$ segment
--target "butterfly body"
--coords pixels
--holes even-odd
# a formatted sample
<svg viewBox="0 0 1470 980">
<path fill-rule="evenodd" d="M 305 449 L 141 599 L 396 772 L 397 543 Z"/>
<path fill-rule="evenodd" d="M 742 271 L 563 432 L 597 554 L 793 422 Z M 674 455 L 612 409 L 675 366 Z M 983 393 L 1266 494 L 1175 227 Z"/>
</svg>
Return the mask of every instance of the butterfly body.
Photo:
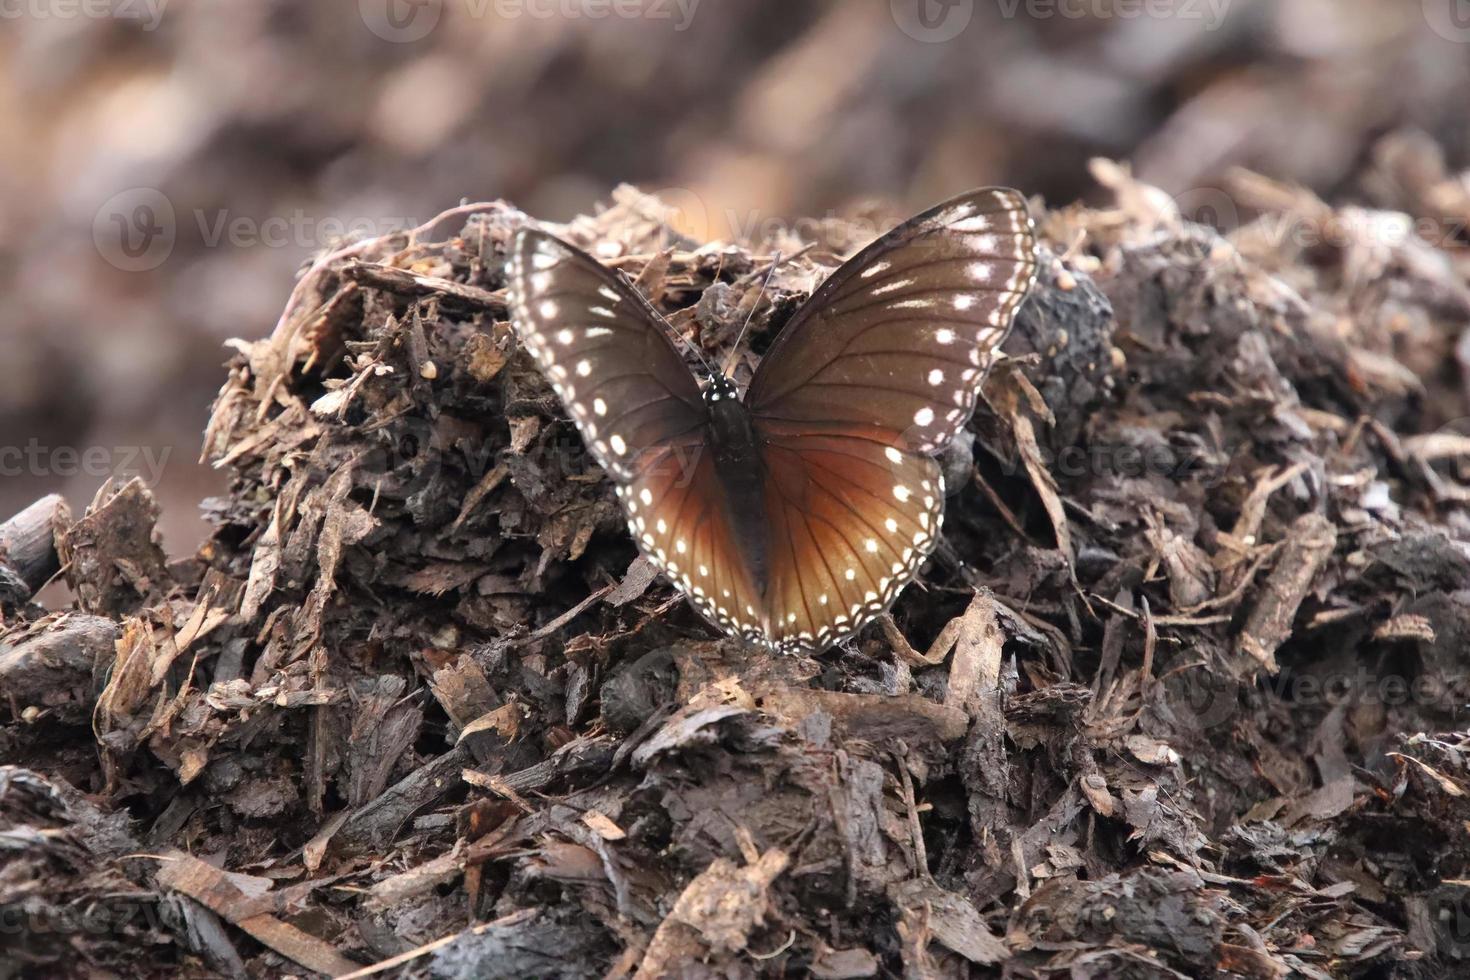
<svg viewBox="0 0 1470 980">
<path fill-rule="evenodd" d="M 715 374 L 702 387 L 669 338 L 662 318 L 635 288 L 584 252 L 542 231 L 522 230 L 513 244 L 509 265 L 510 307 L 515 328 L 616 487 L 632 536 L 648 559 L 684 592 L 698 611 L 724 631 L 777 650 L 820 650 L 847 639 L 884 611 L 914 577 L 937 541 L 946 492 L 935 455 L 964 426 L 974 409 L 984 375 L 1036 273 L 1036 257 L 1025 201 L 1014 191 L 984 188 L 932 208 L 856 254 L 825 280 L 786 325 L 761 361 L 743 396 L 731 380 Z"/>
<path fill-rule="evenodd" d="M 751 575 L 753 586 L 763 597 L 767 587 L 768 522 L 763 491 L 765 472 L 758 436 L 749 412 L 739 398 L 738 389 L 725 377 L 717 376 L 710 380 L 704 394 L 709 410 L 709 444 L 714 466 L 723 490 L 722 501 Z"/>
</svg>

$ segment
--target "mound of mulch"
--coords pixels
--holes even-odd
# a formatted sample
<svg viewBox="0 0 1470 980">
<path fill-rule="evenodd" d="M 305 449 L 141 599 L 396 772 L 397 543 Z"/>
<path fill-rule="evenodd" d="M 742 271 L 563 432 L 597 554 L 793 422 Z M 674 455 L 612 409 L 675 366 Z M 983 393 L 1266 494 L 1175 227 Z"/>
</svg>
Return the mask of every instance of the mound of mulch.
<svg viewBox="0 0 1470 980">
<path fill-rule="evenodd" d="M 504 251 L 526 216 L 501 202 L 459 208 L 420 228 L 326 254 L 304 275 L 270 336 L 238 343 L 204 438 L 204 455 L 231 476 L 229 494 L 203 503 L 216 531 L 198 555 L 167 556 L 155 541 L 156 504 L 143 484 L 108 485 L 75 521 L 58 500 L 42 501 L 0 531 L 0 924 L 0 974 L 89 977 L 342 975 L 378 963 L 384 976 L 1441 977 L 1470 957 L 1470 735 L 1464 729 L 1470 633 L 1470 445 L 1463 337 L 1470 315 L 1464 231 L 1470 198 L 1424 145 L 1394 144 L 1375 157 L 1373 178 L 1402 192 L 1403 213 L 1339 207 L 1246 173 L 1232 190 L 1257 216 L 1228 237 L 1182 220 L 1168 198 L 1106 162 L 1093 168 L 1115 205 L 1037 210 L 1044 274 L 985 389 L 986 404 L 943 460 L 951 489 L 943 545 L 891 613 L 849 645 L 814 658 L 775 657 L 718 637 L 635 553 L 613 493 L 505 320 Z M 802 299 L 866 234 L 829 221 L 746 246 L 681 239 L 659 201 L 624 187 L 603 210 L 558 230 L 628 274 L 710 358 L 723 358 L 755 306 L 747 372 Z M 73 600 L 47 613 L 29 595 L 59 567 Z M 762 300 L 759 271 L 777 249 L 786 255 Z"/>
</svg>

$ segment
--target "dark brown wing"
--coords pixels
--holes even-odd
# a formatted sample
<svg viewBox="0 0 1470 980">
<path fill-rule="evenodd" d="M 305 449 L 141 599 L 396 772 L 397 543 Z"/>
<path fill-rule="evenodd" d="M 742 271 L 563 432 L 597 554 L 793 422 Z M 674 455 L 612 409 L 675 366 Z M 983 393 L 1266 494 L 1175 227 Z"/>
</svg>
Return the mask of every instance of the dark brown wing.
<svg viewBox="0 0 1470 980">
<path fill-rule="evenodd" d="M 762 598 L 750 574 L 725 502 L 726 494 L 701 431 L 699 438 L 687 438 L 660 452 L 647 454 L 641 461 L 635 478 L 617 491 L 628 514 L 630 531 L 649 560 L 688 596 L 695 608 L 708 620 L 726 632 L 757 642 L 764 640 L 765 618 L 762 613 Z"/>
<path fill-rule="evenodd" d="M 770 523 L 770 582 L 765 599 L 771 642 L 780 649 L 823 649 L 845 639 L 887 608 L 914 576 L 938 538 L 945 489 L 938 463 L 928 456 L 900 450 L 886 440 L 875 439 L 868 428 L 769 422 L 765 425 L 766 505 Z"/>
<path fill-rule="evenodd" d="M 951 440 L 973 413 L 985 372 L 1036 276 L 1035 240 L 1023 197 L 1011 190 L 986 189 L 954 199 L 915 217 L 834 271 L 796 315 L 760 364 L 745 400 L 763 448 L 770 527 L 766 610 L 771 642 L 781 648 L 824 648 L 849 636 L 887 608 L 914 576 L 937 540 L 945 499 L 940 468 L 930 456 Z"/>
<path fill-rule="evenodd" d="M 659 322 L 658 315 L 635 289 L 583 252 L 550 235 L 526 229 L 515 238 L 510 263 L 510 305 L 517 333 L 561 398 L 592 452 L 615 481 L 631 534 L 645 555 L 690 599 L 697 610 L 721 628 L 757 641 L 763 638 L 761 604 L 729 520 L 725 493 L 713 464 L 707 411 L 698 385 Z"/>
<path fill-rule="evenodd" d="M 990 188 L 963 195 L 922 213 L 861 251 L 827 278 L 787 326 L 759 366 L 745 399 L 758 425 L 765 419 L 800 423 L 837 422 L 866 425 L 891 433 L 904 433 L 904 448 L 931 454 L 949 442 L 972 414 L 982 379 L 1037 273 L 1033 233 L 1024 198 L 1011 189 Z"/>
<path fill-rule="evenodd" d="M 696 380 L 660 324 L 658 315 L 635 289 L 584 252 L 548 234 L 526 228 L 513 242 L 509 266 L 510 309 L 517 334 L 557 392 L 597 461 L 621 484 L 633 479 L 638 455 L 657 449 L 706 425 L 707 415 Z"/>
</svg>

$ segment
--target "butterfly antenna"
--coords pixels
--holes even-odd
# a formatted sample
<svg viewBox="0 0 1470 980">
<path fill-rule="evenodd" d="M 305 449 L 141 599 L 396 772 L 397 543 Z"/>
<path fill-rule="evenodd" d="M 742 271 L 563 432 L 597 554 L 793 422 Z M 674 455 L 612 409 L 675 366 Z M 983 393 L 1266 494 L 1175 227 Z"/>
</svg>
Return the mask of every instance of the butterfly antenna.
<svg viewBox="0 0 1470 980">
<path fill-rule="evenodd" d="M 727 378 L 733 378 L 733 371 L 740 348 L 740 344 L 752 321 L 755 312 L 768 287 L 776 267 L 780 263 L 782 255 L 776 252 L 767 270 L 760 289 L 731 350 L 722 373 Z"/>
<path fill-rule="evenodd" d="M 643 306 L 661 325 L 668 335 L 693 354 L 708 373 L 712 373 L 712 368 L 695 342 L 674 326 L 671 320 L 645 298 Z M 621 271 L 617 273 L 633 292 L 641 297 L 643 294 L 639 291 L 635 280 Z"/>
</svg>

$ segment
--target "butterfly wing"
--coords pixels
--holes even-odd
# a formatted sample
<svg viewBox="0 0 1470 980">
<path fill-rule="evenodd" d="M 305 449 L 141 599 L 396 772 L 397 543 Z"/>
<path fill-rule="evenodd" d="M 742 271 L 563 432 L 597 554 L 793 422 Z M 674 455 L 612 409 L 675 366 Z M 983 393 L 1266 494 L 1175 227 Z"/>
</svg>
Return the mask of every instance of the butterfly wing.
<svg viewBox="0 0 1470 980">
<path fill-rule="evenodd" d="M 766 596 L 771 643 L 781 649 L 823 649 L 845 639 L 887 608 L 914 576 L 936 542 L 945 490 L 939 464 L 929 456 L 902 450 L 865 427 L 778 422 L 764 424 L 765 500 L 771 531 L 769 550 L 770 582 Z"/>
<path fill-rule="evenodd" d="M 641 455 L 656 454 L 675 440 L 697 434 L 708 420 L 697 382 L 660 324 L 658 315 L 636 289 L 582 251 L 546 233 L 526 228 L 514 239 L 509 260 L 509 303 L 517 335 L 559 395 L 597 462 L 623 486 L 636 476 Z"/>
<path fill-rule="evenodd" d="M 910 220 L 845 263 L 817 289 L 762 360 L 745 399 L 762 443 L 766 475 L 765 502 L 771 525 L 766 613 L 772 643 L 783 649 L 823 648 L 846 638 L 883 611 L 913 578 L 938 539 L 945 489 L 934 454 L 953 438 L 974 410 L 983 376 L 1035 277 L 1034 238 L 1024 199 L 1014 191 L 989 188 L 954 199 Z"/>
<path fill-rule="evenodd" d="M 908 449 L 932 454 L 949 442 L 973 413 L 982 378 L 1035 277 L 1037 267 L 1031 221 L 1023 197 L 1011 189 L 991 188 L 965 194 L 920 214 L 861 251 L 828 278 L 789 323 L 760 364 L 744 400 L 755 417 L 800 422 L 845 422 L 903 434 Z"/>
<path fill-rule="evenodd" d="M 527 230 L 516 237 L 510 264 L 511 311 L 519 335 L 559 394 L 598 461 L 614 479 L 634 536 L 645 554 L 689 596 L 698 610 L 724 630 L 785 649 L 826 647 L 851 635 L 884 609 L 912 578 L 937 539 L 945 494 L 939 467 L 931 456 L 956 433 L 973 410 L 982 377 L 1036 273 L 1030 221 L 1015 191 L 985 190 L 952 200 L 911 220 L 846 263 L 817 290 L 763 360 L 745 400 L 762 452 L 766 547 L 764 592 L 753 580 L 712 450 L 710 416 L 695 380 L 640 294 L 589 256 L 549 235 Z"/>
<path fill-rule="evenodd" d="M 661 326 L 658 315 L 637 290 L 582 251 L 550 235 L 527 228 L 513 242 L 509 265 L 510 310 L 517 334 L 557 392 L 595 458 L 613 478 L 633 536 L 646 556 L 691 598 L 698 611 L 725 630 L 756 637 L 760 597 L 745 566 L 709 447 L 709 416 L 697 382 Z"/>
<path fill-rule="evenodd" d="M 649 560 L 685 594 L 704 617 L 724 631 L 754 641 L 763 640 L 762 597 L 742 553 L 740 540 L 725 503 L 727 492 L 716 470 L 713 454 L 703 441 L 682 440 L 661 453 L 649 454 L 631 482 L 618 491 L 629 516 L 630 531 Z"/>
</svg>

